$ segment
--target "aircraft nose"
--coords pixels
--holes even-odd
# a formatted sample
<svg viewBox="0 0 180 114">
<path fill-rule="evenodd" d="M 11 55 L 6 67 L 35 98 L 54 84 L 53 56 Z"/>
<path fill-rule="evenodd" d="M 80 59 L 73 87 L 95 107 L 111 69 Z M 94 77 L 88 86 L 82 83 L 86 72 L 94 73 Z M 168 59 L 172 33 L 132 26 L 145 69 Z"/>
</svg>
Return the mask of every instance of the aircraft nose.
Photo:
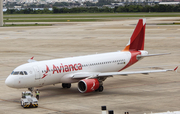
<svg viewBox="0 0 180 114">
<path fill-rule="evenodd" d="M 8 76 L 5 81 L 5 84 L 10 87 L 13 87 L 14 86 L 14 82 L 12 78 L 13 77 Z"/>
</svg>

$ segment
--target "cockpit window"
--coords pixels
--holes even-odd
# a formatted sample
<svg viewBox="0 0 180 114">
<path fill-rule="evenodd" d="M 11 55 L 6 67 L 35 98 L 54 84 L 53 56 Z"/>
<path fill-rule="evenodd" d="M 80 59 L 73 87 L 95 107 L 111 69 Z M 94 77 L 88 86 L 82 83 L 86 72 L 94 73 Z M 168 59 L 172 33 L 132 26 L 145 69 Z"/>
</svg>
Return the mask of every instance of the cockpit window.
<svg viewBox="0 0 180 114">
<path fill-rule="evenodd" d="M 28 72 L 24 71 L 24 74 L 27 75 L 27 73 Z"/>
<path fill-rule="evenodd" d="M 19 73 L 19 71 L 16 71 L 12 74 L 14 75 L 18 75 Z"/>
<path fill-rule="evenodd" d="M 23 70 L 22 72 L 21 70 L 20 75 L 24 75 Z"/>
<path fill-rule="evenodd" d="M 26 71 L 12 71 L 11 75 L 28 75 Z"/>
<path fill-rule="evenodd" d="M 13 71 L 12 71 L 11 75 L 15 72 Z"/>
</svg>

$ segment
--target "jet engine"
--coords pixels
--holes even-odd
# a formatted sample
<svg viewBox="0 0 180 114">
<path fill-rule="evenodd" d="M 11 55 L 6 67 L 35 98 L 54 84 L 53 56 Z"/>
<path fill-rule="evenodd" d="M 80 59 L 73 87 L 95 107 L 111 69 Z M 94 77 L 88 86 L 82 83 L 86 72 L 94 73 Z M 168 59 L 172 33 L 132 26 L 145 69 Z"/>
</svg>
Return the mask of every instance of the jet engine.
<svg viewBox="0 0 180 114">
<path fill-rule="evenodd" d="M 78 83 L 78 90 L 82 93 L 86 93 L 94 91 L 98 89 L 100 85 L 99 81 L 97 80 L 99 79 L 82 79 L 84 80 L 80 80 Z"/>
</svg>

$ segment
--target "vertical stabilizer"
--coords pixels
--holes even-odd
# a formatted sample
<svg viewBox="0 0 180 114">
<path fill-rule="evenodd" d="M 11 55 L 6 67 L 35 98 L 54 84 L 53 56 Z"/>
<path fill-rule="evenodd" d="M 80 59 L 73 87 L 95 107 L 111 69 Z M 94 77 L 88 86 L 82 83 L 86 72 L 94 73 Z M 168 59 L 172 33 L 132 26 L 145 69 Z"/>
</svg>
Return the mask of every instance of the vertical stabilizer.
<svg viewBox="0 0 180 114">
<path fill-rule="evenodd" d="M 146 19 L 139 19 L 139 20 L 133 33 L 128 43 L 123 51 L 133 51 L 144 50 L 145 33 Z"/>
</svg>

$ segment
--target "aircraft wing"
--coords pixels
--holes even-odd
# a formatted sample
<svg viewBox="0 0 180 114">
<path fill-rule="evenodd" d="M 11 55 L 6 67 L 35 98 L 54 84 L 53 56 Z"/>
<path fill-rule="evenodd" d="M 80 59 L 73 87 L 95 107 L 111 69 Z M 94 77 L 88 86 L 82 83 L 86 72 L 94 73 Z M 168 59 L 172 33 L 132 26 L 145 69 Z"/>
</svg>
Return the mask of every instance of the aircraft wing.
<svg viewBox="0 0 180 114">
<path fill-rule="evenodd" d="M 115 75 L 119 75 L 126 76 L 129 74 L 147 74 L 152 73 L 163 72 L 172 71 L 176 71 L 178 67 L 178 65 L 175 69 L 171 69 L 157 70 L 152 70 L 142 71 L 138 71 L 124 72 L 114 72 L 100 73 L 88 72 L 90 73 L 81 73 L 75 74 L 71 77 L 74 79 L 85 78 L 91 78 L 106 77 L 111 77 Z"/>
<path fill-rule="evenodd" d="M 100 74 L 100 72 L 80 72 L 82 73 L 77 73 L 72 75 L 72 78 L 75 79 L 81 79 L 93 77 L 97 77 L 98 74 Z"/>
</svg>

